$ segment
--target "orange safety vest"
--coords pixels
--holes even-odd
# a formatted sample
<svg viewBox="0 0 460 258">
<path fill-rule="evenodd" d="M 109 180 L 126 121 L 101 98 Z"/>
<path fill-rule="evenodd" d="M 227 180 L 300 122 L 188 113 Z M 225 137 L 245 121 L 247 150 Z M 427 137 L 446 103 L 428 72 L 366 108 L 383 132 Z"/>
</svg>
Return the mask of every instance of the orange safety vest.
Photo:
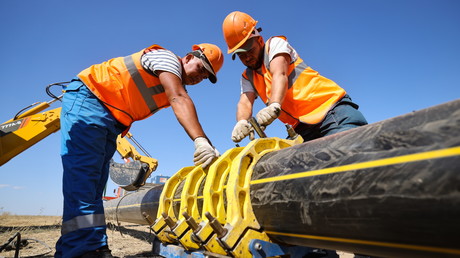
<svg viewBox="0 0 460 258">
<path fill-rule="evenodd" d="M 96 96 L 100 100 L 105 104 L 115 118 L 121 123 L 129 127 L 135 121 L 144 119 L 150 116 L 159 110 L 171 106 L 158 77 L 147 71 L 142 67 L 141 60 L 141 56 L 145 53 L 157 49 L 163 49 L 161 46 L 153 45 L 132 55 L 114 58 L 103 63 L 94 65 L 82 71 L 78 76 Z"/>
<path fill-rule="evenodd" d="M 347 92 L 334 82 L 322 76 L 317 72 L 306 65 L 299 56 L 296 61 L 290 64 L 288 70 L 288 89 L 284 100 L 281 107 L 282 110 L 279 119 L 284 123 L 290 124 L 295 127 L 299 122 L 310 124 L 316 124 L 322 121 L 325 117 L 327 113 Z M 259 73 L 254 70 L 247 68 L 243 73 L 243 77 L 247 79 L 252 85 L 264 103 L 268 105 L 271 94 L 271 88 L 272 76 L 269 69 L 270 65 L 268 52 L 270 39 L 265 44 L 264 62 L 261 68 L 262 73 Z M 283 36 L 277 36 L 285 40 L 287 39 Z"/>
</svg>

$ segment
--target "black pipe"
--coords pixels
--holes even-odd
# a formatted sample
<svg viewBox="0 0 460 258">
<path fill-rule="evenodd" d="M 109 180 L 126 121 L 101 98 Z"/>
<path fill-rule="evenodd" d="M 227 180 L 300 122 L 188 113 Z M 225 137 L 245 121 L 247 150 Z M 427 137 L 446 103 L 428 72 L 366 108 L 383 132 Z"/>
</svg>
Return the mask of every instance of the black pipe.
<svg viewBox="0 0 460 258">
<path fill-rule="evenodd" d="M 260 159 L 254 168 L 251 184 L 251 202 L 256 217 L 267 234 L 276 242 L 294 245 L 317 247 L 385 257 L 449 257 L 460 256 L 460 99 L 437 106 L 315 140 L 267 154 Z"/>
<path fill-rule="evenodd" d="M 144 216 L 147 215 L 154 220 L 156 219 L 158 210 L 160 196 L 163 189 L 164 185 L 154 184 L 156 185 L 147 185 L 136 192 L 132 192 L 122 197 L 104 202 L 104 209 L 106 218 L 110 220 L 128 222 L 143 225 L 147 225 L 149 224 Z"/>
</svg>

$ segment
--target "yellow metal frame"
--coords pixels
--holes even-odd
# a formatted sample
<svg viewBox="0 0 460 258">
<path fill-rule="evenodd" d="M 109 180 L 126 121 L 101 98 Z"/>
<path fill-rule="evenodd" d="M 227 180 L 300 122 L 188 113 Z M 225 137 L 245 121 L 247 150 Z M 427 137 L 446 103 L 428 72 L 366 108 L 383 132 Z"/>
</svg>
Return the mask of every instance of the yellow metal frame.
<svg viewBox="0 0 460 258">
<path fill-rule="evenodd" d="M 203 197 L 198 196 L 201 183 L 205 179 L 206 175 L 201 166 L 196 166 L 187 176 L 181 194 L 179 218 L 177 222 L 177 226 L 172 230 L 176 236 L 180 236 L 179 241 L 186 249 L 198 249 L 199 245 L 193 241 L 192 241 L 191 237 L 192 231 L 187 223 L 185 218 L 182 214 L 185 212 L 194 219 L 197 223 L 201 220 L 200 213 L 198 207 L 198 199 Z"/>
<path fill-rule="evenodd" d="M 204 214 L 208 212 L 217 219 L 220 224 L 225 225 L 227 218 L 225 192 L 229 175 L 233 161 L 244 148 L 245 147 L 237 147 L 227 151 L 216 161 L 212 165 L 209 169 L 204 190 L 204 196 L 202 220 L 199 230 L 194 235 L 196 239 L 201 242 L 205 249 L 214 253 L 223 254 L 227 253 L 219 243 L 217 239 L 217 236 L 210 224 L 209 220 Z"/>
<path fill-rule="evenodd" d="M 167 224 L 165 217 L 163 217 L 163 213 L 176 223 L 178 219 L 175 214 L 174 209 L 175 202 L 180 202 L 180 199 L 178 200 L 174 198 L 175 196 L 176 190 L 179 186 L 186 178 L 186 177 L 195 167 L 191 166 L 189 167 L 185 167 L 179 170 L 179 171 L 166 181 L 165 185 L 159 199 L 159 205 L 157 217 L 154 224 L 151 227 L 158 239 L 164 243 L 177 243 L 177 236 L 175 236 L 171 229 Z"/>
<path fill-rule="evenodd" d="M 292 141 L 278 138 L 263 138 L 252 141 L 245 147 L 239 147 L 228 150 L 210 166 L 208 171 L 204 171 L 201 166 L 184 168 L 180 170 L 168 180 L 161 195 L 157 218 L 152 228 L 161 242 L 168 243 L 179 243 L 186 249 L 191 250 L 198 249 L 202 247 L 211 252 L 224 255 L 231 255 L 235 257 L 250 257 L 249 246 L 250 239 L 260 239 L 266 241 L 270 241 L 267 235 L 260 230 L 260 226 L 254 215 L 250 201 L 250 184 L 253 168 L 259 159 L 267 153 L 302 143 L 302 138 L 298 137 Z M 198 228 L 192 230 L 186 222 L 186 218 L 182 215 L 184 211 L 198 224 Z M 198 200 L 203 197 L 202 210 L 200 214 Z M 203 195 L 199 197 L 199 187 L 204 183 Z M 180 205 L 179 214 L 174 211 L 174 205 Z M 173 199 L 180 193 L 180 199 Z M 212 222 L 205 214 L 212 218 Z"/>
<path fill-rule="evenodd" d="M 250 257 L 249 246 L 250 240 L 255 238 L 265 241 L 270 241 L 267 235 L 263 232 L 259 232 L 260 226 L 254 214 L 250 200 L 250 184 L 253 168 L 260 158 L 267 153 L 289 147 L 302 142 L 300 136 L 295 140 L 286 140 L 274 137 L 272 138 L 261 138 L 250 142 L 246 148 L 233 160 L 226 191 L 227 201 L 227 223 L 225 227 L 228 231 L 226 235 L 220 239 L 223 245 L 230 249 L 232 255 L 240 257 Z"/>
</svg>

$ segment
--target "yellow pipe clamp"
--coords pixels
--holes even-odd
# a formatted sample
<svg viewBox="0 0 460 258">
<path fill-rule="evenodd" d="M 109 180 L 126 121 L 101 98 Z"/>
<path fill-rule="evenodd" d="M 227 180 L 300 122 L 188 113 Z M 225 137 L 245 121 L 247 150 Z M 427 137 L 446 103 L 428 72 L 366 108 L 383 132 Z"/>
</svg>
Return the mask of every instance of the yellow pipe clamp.
<svg viewBox="0 0 460 258">
<path fill-rule="evenodd" d="M 157 218 L 151 228 L 163 243 L 179 244 L 187 250 L 196 250 L 202 248 L 214 253 L 225 255 L 231 255 L 235 257 L 251 257 L 248 246 L 251 239 L 260 239 L 266 241 L 270 241 L 267 235 L 260 230 L 260 226 L 254 215 L 250 201 L 250 183 L 253 167 L 261 157 L 267 153 L 302 143 L 302 138 L 298 137 L 293 140 L 287 140 L 274 137 L 272 138 L 262 138 L 252 141 L 245 147 L 237 147 L 229 150 L 217 159 L 207 170 L 203 170 L 200 166 L 183 168 L 168 180 L 161 195 Z"/>
</svg>

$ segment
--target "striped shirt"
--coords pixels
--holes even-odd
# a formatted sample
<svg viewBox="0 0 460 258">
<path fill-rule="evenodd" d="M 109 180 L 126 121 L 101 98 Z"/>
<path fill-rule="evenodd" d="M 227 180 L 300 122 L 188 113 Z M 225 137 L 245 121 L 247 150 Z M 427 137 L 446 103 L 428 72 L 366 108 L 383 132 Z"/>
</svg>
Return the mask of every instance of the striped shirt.
<svg viewBox="0 0 460 258">
<path fill-rule="evenodd" d="M 142 55 L 141 60 L 142 66 L 147 70 L 151 72 L 158 77 L 157 71 L 164 71 L 172 73 L 179 77 L 182 81 L 182 67 L 179 60 L 179 57 L 172 52 L 168 50 L 164 49 L 156 49 L 158 50 L 153 50 L 149 52 Z"/>
</svg>

